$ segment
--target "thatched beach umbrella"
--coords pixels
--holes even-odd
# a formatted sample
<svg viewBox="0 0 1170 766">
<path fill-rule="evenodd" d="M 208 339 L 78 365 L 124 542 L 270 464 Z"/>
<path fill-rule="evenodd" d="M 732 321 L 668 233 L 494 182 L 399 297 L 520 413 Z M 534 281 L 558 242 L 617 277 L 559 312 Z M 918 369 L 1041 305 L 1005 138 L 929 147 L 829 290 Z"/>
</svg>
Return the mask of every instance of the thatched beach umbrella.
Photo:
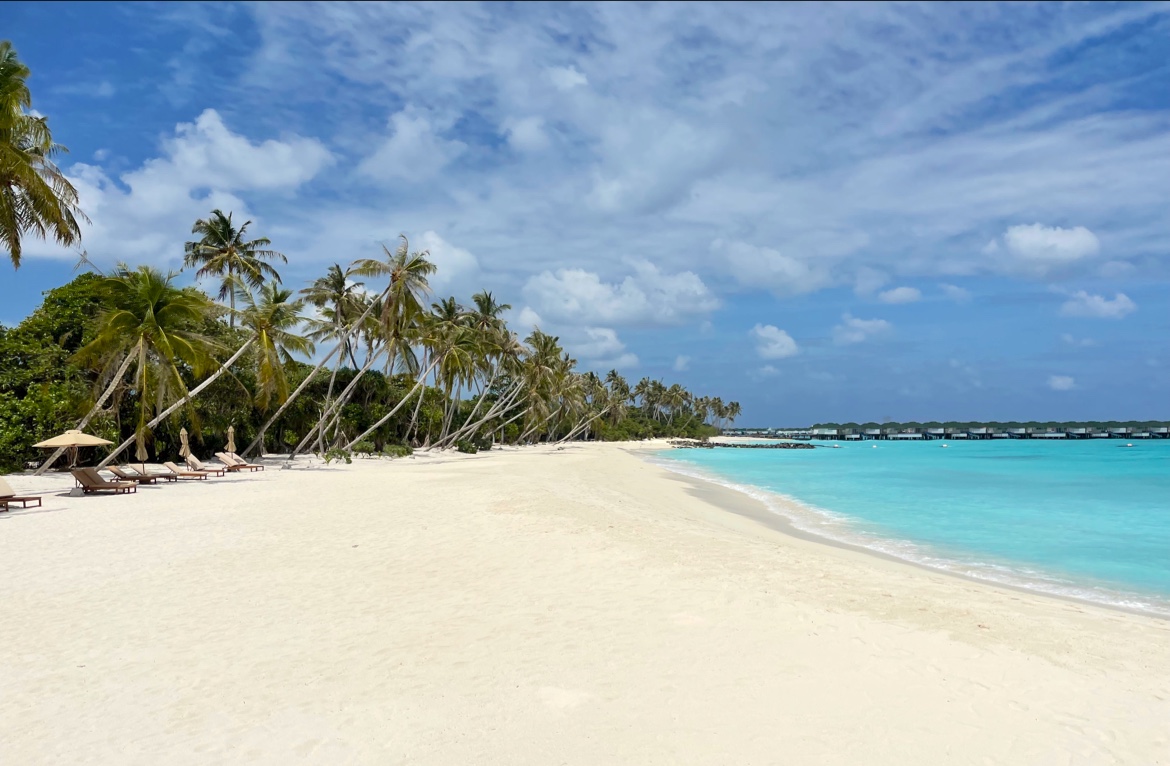
<svg viewBox="0 0 1170 766">
<path fill-rule="evenodd" d="M 136 458 L 140 461 L 142 474 L 146 474 L 145 462 L 148 457 L 148 451 L 145 442 L 145 435 L 141 433 L 137 435 L 136 442 Z"/>
<path fill-rule="evenodd" d="M 236 450 L 234 439 L 234 426 L 229 426 L 227 430 L 227 441 L 225 451 L 229 454 L 234 454 Z"/>
<path fill-rule="evenodd" d="M 181 443 L 179 452 L 179 456 L 185 460 L 191 453 L 188 440 L 188 432 L 184 426 L 180 431 L 180 441 Z"/>
<path fill-rule="evenodd" d="M 75 466 L 77 461 L 77 448 L 82 447 L 112 445 L 113 442 L 88 434 L 76 429 L 70 429 L 59 435 L 32 445 L 38 448 L 54 449 L 61 448 L 69 448 L 71 457 L 70 466 Z"/>
</svg>

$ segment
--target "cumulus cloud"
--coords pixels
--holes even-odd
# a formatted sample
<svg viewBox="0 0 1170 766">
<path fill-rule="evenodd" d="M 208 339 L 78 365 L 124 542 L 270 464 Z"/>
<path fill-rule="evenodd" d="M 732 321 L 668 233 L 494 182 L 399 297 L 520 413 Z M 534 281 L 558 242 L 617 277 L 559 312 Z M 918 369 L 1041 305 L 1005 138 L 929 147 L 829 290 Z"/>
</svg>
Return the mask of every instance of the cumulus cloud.
<svg viewBox="0 0 1170 766">
<path fill-rule="evenodd" d="M 439 133 L 431 116 L 419 109 L 410 107 L 392 115 L 388 124 L 390 135 L 385 138 L 374 152 L 363 160 L 358 167 L 359 173 L 375 181 L 389 182 L 404 179 L 417 183 L 433 177 L 466 150 L 467 145 L 461 141 L 443 138 Z"/>
<path fill-rule="evenodd" d="M 565 91 L 569 91 L 575 88 L 588 85 L 588 78 L 574 67 L 569 67 L 553 67 L 548 69 L 547 72 L 549 79 L 558 90 Z"/>
<path fill-rule="evenodd" d="M 317 140 L 296 136 L 256 143 L 230 130 L 216 111 L 208 108 L 193 123 L 178 123 L 173 135 L 161 140 L 161 155 L 114 179 L 98 166 L 76 162 L 67 171 L 79 194 L 80 203 L 93 223 L 82 225 L 83 242 L 91 257 L 100 262 L 118 259 L 156 263 L 181 258 L 183 243 L 194 219 L 205 217 L 214 207 L 233 212 L 240 223 L 252 216 L 240 194 L 249 192 L 287 196 L 334 162 L 334 156 Z M 31 239 L 26 251 L 31 255 L 71 255 L 52 244 Z"/>
<path fill-rule="evenodd" d="M 550 141 L 545 129 L 543 118 L 534 116 L 520 119 L 506 121 L 503 126 L 510 146 L 515 149 L 522 152 L 538 152 L 548 148 Z"/>
<path fill-rule="evenodd" d="M 525 297 L 543 314 L 559 320 L 578 323 L 665 325 L 678 324 L 694 316 L 707 314 L 719 307 L 719 301 L 696 274 L 688 271 L 672 274 L 663 273 L 653 264 L 641 262 L 634 265 L 634 273 L 618 283 L 607 283 L 598 274 L 580 269 L 561 269 L 543 272 L 530 278 L 524 288 Z"/>
<path fill-rule="evenodd" d="M 829 270 L 824 264 L 790 255 L 771 248 L 755 246 L 744 242 L 718 239 L 712 243 L 711 250 L 723 255 L 731 269 L 734 277 L 743 285 L 770 290 L 779 295 L 796 295 L 812 292 L 831 285 L 834 281 Z"/>
<path fill-rule="evenodd" d="M 950 284 L 942 283 L 939 287 L 947 299 L 957 303 L 968 303 L 971 299 L 971 295 L 969 291 L 961 287 Z"/>
<path fill-rule="evenodd" d="M 535 329 L 543 327 L 544 322 L 540 315 L 529 306 L 524 306 L 518 310 L 514 308 L 504 313 L 504 317 L 508 324 L 509 328 L 523 339 Z"/>
<path fill-rule="evenodd" d="M 677 372 L 685 371 L 689 369 L 690 357 L 685 355 L 680 355 L 676 357 L 671 369 Z"/>
<path fill-rule="evenodd" d="M 1002 245 L 994 239 L 982 251 L 995 262 L 1001 270 L 1043 276 L 1097 255 L 1100 249 L 1099 240 L 1093 232 L 1082 226 L 1070 228 L 1050 227 L 1036 223 L 1028 225 L 1017 225 L 1009 227 L 1002 236 Z"/>
<path fill-rule="evenodd" d="M 1072 294 L 1069 299 L 1060 308 L 1060 315 L 1072 317 L 1120 319 L 1137 310 L 1137 305 L 1127 296 L 1123 293 L 1117 293 L 1113 299 L 1108 299 L 1103 296 L 1091 294 L 1086 291 L 1082 290 Z"/>
<path fill-rule="evenodd" d="M 757 355 L 764 359 L 780 359 L 792 356 L 799 352 L 798 345 L 788 333 L 772 325 L 756 324 L 748 334 L 755 339 Z"/>
<path fill-rule="evenodd" d="M 1053 375 L 1048 378 L 1048 387 L 1055 391 L 1068 391 L 1076 387 L 1075 379 L 1071 376 L 1059 375 Z"/>
<path fill-rule="evenodd" d="M 431 287 L 436 292 L 445 291 L 472 292 L 479 289 L 477 281 L 480 275 L 480 268 L 478 260 L 470 251 L 453 245 L 433 231 L 428 230 L 416 237 L 410 238 L 412 248 L 429 251 L 429 260 L 436 265 L 437 271 L 427 279 Z"/>
<path fill-rule="evenodd" d="M 774 366 L 769 364 L 760 367 L 757 374 L 761 377 L 772 377 L 778 375 L 780 371 Z"/>
<path fill-rule="evenodd" d="M 586 327 L 579 331 L 570 331 L 563 339 L 565 347 L 572 353 L 576 355 L 589 366 L 619 368 L 629 368 L 638 364 L 638 359 L 636 355 L 627 351 L 626 346 L 612 328 L 598 327 Z"/>
<path fill-rule="evenodd" d="M 921 299 L 921 292 L 917 288 L 902 286 L 885 291 L 879 294 L 879 300 L 884 303 L 893 304 L 900 304 L 916 302 Z"/>
<path fill-rule="evenodd" d="M 842 316 L 842 322 L 833 328 L 833 334 L 834 342 L 840 345 L 847 345 L 861 343 L 876 337 L 889 333 L 892 329 L 892 324 L 886 320 L 878 319 L 866 320 L 854 317 L 847 313 Z"/>
</svg>

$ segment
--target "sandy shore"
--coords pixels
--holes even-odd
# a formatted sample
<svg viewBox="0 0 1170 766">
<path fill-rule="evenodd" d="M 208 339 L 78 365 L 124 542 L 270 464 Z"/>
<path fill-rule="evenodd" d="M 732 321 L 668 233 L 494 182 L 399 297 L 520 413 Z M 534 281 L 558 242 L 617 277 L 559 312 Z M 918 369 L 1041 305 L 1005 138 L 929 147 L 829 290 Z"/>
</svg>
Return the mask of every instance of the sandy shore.
<svg viewBox="0 0 1170 766">
<path fill-rule="evenodd" d="M 763 511 L 750 498 L 674 475 L 641 460 L 630 445 L 583 445 L 309 467 L 142 490 L 130 497 L 47 497 L 44 508 L 0 514 L 0 762 L 16 764 L 642 764 L 1170 764 L 1170 622 L 1006 590 L 784 535 L 752 518 Z M 9 478 L 18 490 L 66 489 L 66 479 Z"/>
</svg>

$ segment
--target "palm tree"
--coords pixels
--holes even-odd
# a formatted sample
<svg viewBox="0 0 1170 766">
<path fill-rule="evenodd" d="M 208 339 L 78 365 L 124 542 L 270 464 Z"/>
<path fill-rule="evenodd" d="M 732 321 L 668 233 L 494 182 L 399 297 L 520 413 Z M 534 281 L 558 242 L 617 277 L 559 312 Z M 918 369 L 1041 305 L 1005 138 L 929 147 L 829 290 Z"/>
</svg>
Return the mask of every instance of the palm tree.
<svg viewBox="0 0 1170 766">
<path fill-rule="evenodd" d="M 17 53 L 9 41 L 0 41 L 0 240 L 9 252 L 14 268 L 19 268 L 22 257 L 21 236 L 30 232 L 41 240 L 51 236 L 59 245 L 68 246 L 77 243 L 81 236 L 77 218 L 88 221 L 78 206 L 78 193 L 52 160 L 67 149 L 53 142 L 46 118 L 30 115 L 31 94 L 26 82 L 30 74 L 29 68 L 20 62 Z"/>
<path fill-rule="evenodd" d="M 264 260 L 270 259 L 288 263 L 285 255 L 268 248 L 272 241 L 263 237 L 252 240 L 246 240 L 247 227 L 253 222 L 248 220 L 237 229 L 232 220 L 232 213 L 225 214 L 216 208 L 207 219 L 198 219 L 192 227 L 192 233 L 201 236 L 198 240 L 186 242 L 184 267 L 198 266 L 196 278 L 213 277 L 222 278 L 217 297 L 221 301 L 228 297 L 230 304 L 229 324 L 234 328 L 236 296 L 246 288 L 257 289 L 268 279 L 279 282 L 279 273 Z"/>
<path fill-rule="evenodd" d="M 113 275 L 103 281 L 107 294 L 107 307 L 96 319 L 96 332 L 93 340 L 78 350 L 75 358 L 82 363 L 94 364 L 107 369 L 130 358 L 134 369 L 131 386 L 137 395 L 138 418 L 134 436 L 108 458 L 106 462 L 135 440 L 143 452 L 149 431 L 158 421 L 147 422 L 149 413 L 160 408 L 163 402 L 176 396 L 188 396 L 179 365 L 184 364 L 199 376 L 215 362 L 211 355 L 216 345 L 198 331 L 199 326 L 214 311 L 214 307 L 204 294 L 194 289 L 180 289 L 173 284 L 174 274 L 164 274 L 146 265 L 133 270 L 121 263 Z"/>
<path fill-rule="evenodd" d="M 307 303 L 317 308 L 321 318 L 308 320 L 310 331 L 309 337 L 316 341 L 332 339 L 342 343 L 342 358 L 348 356 L 356 369 L 357 363 L 351 340 L 355 322 L 368 306 L 363 299 L 363 283 L 352 281 L 353 269 L 342 270 L 341 264 L 332 264 L 325 275 L 316 279 L 309 287 L 300 291 Z"/>
<path fill-rule="evenodd" d="M 369 355 L 366 362 L 334 402 L 324 410 L 318 422 L 293 451 L 294 456 L 299 453 L 315 434 L 322 433 L 340 414 L 361 379 L 382 352 L 387 354 L 386 369 L 392 370 L 399 354 L 405 356 L 407 369 L 412 372 L 420 366 L 410 350 L 410 343 L 418 330 L 421 317 L 426 313 L 422 302 L 429 289 L 427 277 L 438 268 L 428 260 L 429 251 L 409 253 L 409 241 L 402 234 L 399 246 L 393 254 L 383 244 L 382 248 L 386 259 L 362 259 L 354 262 L 350 272 L 356 275 L 372 277 L 389 276 L 391 281 L 375 303 L 380 302 L 383 343 L 378 354 Z M 357 324 L 364 324 L 364 316 Z"/>
<path fill-rule="evenodd" d="M 269 282 L 260 288 L 258 302 L 250 294 L 246 296 L 248 305 L 242 313 L 242 326 L 251 331 L 257 346 L 257 380 L 256 403 L 261 411 L 267 411 L 273 399 L 282 404 L 288 397 L 288 385 L 284 369 L 286 364 L 292 364 L 292 354 L 311 355 L 315 349 L 312 340 L 296 334 L 294 330 L 301 322 L 300 311 L 303 306 L 302 300 L 290 301 L 293 291 L 284 289 L 274 282 Z"/>
</svg>

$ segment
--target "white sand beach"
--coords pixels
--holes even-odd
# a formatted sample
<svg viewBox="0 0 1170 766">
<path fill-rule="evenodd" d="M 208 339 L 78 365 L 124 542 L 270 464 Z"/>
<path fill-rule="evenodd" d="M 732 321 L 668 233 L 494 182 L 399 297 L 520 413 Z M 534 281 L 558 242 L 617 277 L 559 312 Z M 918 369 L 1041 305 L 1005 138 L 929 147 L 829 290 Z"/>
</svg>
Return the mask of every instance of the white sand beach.
<svg viewBox="0 0 1170 766">
<path fill-rule="evenodd" d="M 50 493 L 43 508 L 0 514 L 0 761 L 6 764 L 1023 764 L 1170 764 L 1170 622 L 997 588 L 782 534 L 754 520 L 764 509 L 745 496 L 678 477 L 639 458 L 639 446 L 590 444 L 309 466 L 142 489 L 132 496 L 72 498 Z M 18 492 L 68 488 L 68 478 L 9 477 Z"/>
</svg>

